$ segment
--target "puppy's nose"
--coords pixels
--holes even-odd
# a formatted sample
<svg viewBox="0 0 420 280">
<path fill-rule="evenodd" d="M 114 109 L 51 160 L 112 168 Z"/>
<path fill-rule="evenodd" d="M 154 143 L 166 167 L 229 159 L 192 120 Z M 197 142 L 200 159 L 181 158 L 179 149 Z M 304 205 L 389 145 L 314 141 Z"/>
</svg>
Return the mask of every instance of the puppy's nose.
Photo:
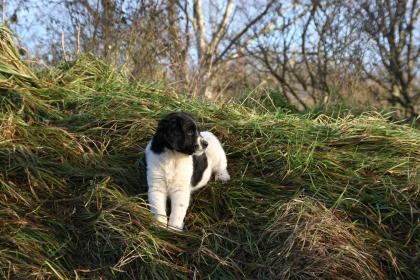
<svg viewBox="0 0 420 280">
<path fill-rule="evenodd" d="M 209 143 L 205 140 L 201 140 L 201 144 L 203 148 L 207 148 L 208 144 Z"/>
</svg>

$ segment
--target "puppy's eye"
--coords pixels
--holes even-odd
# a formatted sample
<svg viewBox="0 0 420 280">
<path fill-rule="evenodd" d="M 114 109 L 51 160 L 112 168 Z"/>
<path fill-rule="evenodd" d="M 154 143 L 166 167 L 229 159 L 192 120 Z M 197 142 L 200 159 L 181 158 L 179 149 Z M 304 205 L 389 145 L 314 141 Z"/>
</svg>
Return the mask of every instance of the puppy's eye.
<svg viewBox="0 0 420 280">
<path fill-rule="evenodd" d="M 194 134 L 194 130 L 188 130 L 187 133 L 187 135 L 192 136 Z"/>
</svg>

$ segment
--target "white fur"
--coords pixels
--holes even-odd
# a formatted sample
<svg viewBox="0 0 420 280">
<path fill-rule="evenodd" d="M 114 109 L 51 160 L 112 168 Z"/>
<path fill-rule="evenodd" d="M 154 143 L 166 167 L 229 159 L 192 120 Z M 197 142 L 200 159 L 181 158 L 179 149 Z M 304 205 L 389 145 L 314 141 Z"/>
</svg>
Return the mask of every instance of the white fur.
<svg viewBox="0 0 420 280">
<path fill-rule="evenodd" d="M 214 134 L 207 132 L 201 132 L 201 136 L 208 142 L 208 147 L 203 151 L 207 154 L 208 166 L 204 172 L 201 181 L 194 187 L 191 186 L 191 178 L 193 174 L 193 161 L 192 156 L 167 149 L 161 154 L 154 153 L 151 149 L 151 142 L 146 146 L 146 151 L 148 191 L 148 197 L 151 210 L 155 215 L 157 220 L 165 226 L 167 225 L 172 229 L 182 230 L 183 226 L 183 222 L 189 205 L 191 193 L 205 186 L 213 173 L 215 175 L 215 179 L 224 182 L 229 180 L 230 176 L 227 170 L 227 161 L 225 153 L 220 143 Z M 166 211 L 166 203 L 168 196 L 171 201 L 171 212 L 168 223 Z"/>
</svg>

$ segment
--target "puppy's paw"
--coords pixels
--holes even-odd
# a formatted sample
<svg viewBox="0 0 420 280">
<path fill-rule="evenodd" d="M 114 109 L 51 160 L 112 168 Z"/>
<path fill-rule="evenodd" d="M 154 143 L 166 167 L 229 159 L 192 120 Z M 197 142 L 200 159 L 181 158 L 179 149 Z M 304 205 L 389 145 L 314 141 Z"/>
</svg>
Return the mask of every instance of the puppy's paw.
<svg viewBox="0 0 420 280">
<path fill-rule="evenodd" d="M 177 223 L 173 221 L 169 221 L 168 225 L 168 229 L 180 232 L 184 231 L 183 230 L 183 222 L 181 223 Z"/>
<path fill-rule="evenodd" d="M 225 183 L 231 179 L 229 174 L 226 169 L 222 171 L 215 174 L 215 180 L 217 181 L 221 181 L 219 182 Z"/>
<path fill-rule="evenodd" d="M 183 230 L 183 228 L 181 228 L 174 226 L 168 225 L 168 229 L 179 232 L 182 232 Z"/>
</svg>

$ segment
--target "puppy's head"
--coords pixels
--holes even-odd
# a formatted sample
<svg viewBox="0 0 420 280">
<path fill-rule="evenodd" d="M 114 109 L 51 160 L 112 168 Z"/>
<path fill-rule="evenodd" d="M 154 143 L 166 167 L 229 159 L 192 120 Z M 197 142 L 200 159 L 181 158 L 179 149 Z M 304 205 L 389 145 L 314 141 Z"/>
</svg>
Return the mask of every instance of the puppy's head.
<svg viewBox="0 0 420 280">
<path fill-rule="evenodd" d="M 159 121 L 157 130 L 153 140 L 169 149 L 185 154 L 190 155 L 196 154 L 198 155 L 203 153 L 208 144 L 200 134 L 197 123 L 191 115 L 183 112 L 174 112 L 176 113 L 171 113 Z"/>
</svg>

